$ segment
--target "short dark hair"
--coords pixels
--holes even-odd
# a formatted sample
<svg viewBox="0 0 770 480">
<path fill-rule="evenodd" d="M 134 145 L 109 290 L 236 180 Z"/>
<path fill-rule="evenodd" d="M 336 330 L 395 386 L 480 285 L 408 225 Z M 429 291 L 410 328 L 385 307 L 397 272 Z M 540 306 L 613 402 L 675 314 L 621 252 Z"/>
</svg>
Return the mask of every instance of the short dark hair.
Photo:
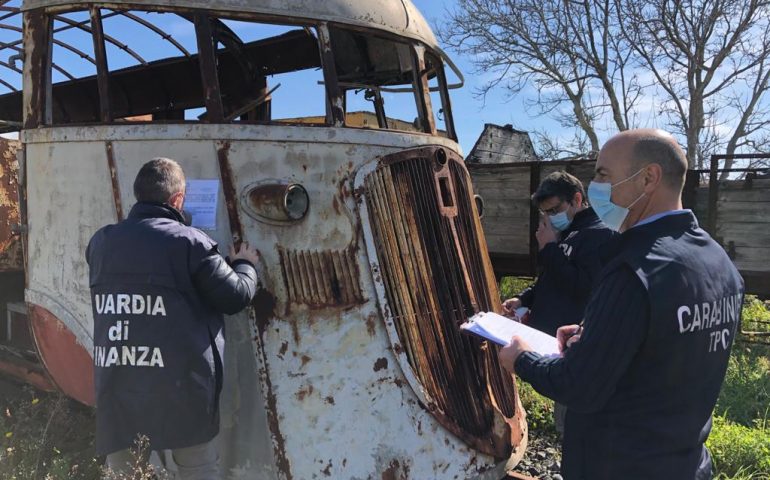
<svg viewBox="0 0 770 480">
<path fill-rule="evenodd" d="M 586 202 L 586 197 L 584 187 L 579 179 L 565 171 L 558 171 L 550 174 L 542 181 L 535 192 L 532 196 L 532 200 L 535 205 L 539 205 L 546 200 L 552 197 L 556 197 L 565 202 L 572 202 L 576 193 L 581 193 L 583 204 Z"/>
<path fill-rule="evenodd" d="M 140 202 L 165 203 L 176 193 L 181 192 L 185 190 L 185 178 L 184 173 L 181 167 L 176 161 L 166 158 L 156 158 L 143 165 L 138 173 L 133 186 L 136 200 Z"/>
<path fill-rule="evenodd" d="M 681 192 L 684 185 L 688 164 L 683 151 L 674 141 L 654 136 L 640 138 L 635 144 L 632 153 L 631 165 L 634 172 L 650 164 L 654 163 L 660 165 L 662 172 L 662 181 L 667 185 L 673 189 Z"/>
</svg>

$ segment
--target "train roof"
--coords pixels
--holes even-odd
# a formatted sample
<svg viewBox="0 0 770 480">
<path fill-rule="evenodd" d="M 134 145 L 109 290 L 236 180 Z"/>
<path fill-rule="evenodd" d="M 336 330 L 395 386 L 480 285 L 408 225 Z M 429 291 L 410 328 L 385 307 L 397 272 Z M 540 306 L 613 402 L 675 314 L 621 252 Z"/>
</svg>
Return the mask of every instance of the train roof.
<svg viewBox="0 0 770 480">
<path fill-rule="evenodd" d="M 104 4 L 112 8 L 172 10 L 178 8 L 182 10 L 201 9 L 222 14 L 230 13 L 241 14 L 253 13 L 284 19 L 318 20 L 360 27 L 377 29 L 418 40 L 432 48 L 440 50 L 435 35 L 423 16 L 410 0 L 205 0 L 111 0 L 107 2 L 92 1 L 42 0 L 24 0 L 21 10 L 29 10 L 44 7 L 53 7 L 82 6 L 86 4 Z"/>
</svg>

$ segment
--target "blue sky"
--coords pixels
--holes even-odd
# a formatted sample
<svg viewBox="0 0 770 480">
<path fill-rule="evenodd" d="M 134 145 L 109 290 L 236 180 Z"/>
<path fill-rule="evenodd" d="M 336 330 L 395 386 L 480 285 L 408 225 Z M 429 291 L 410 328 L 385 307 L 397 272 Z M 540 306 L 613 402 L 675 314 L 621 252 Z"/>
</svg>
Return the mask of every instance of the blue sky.
<svg viewBox="0 0 770 480">
<path fill-rule="evenodd" d="M 452 104 L 459 140 L 465 154 L 467 155 L 483 129 L 484 123 L 493 123 L 501 125 L 510 124 L 521 130 L 532 131 L 542 129 L 561 131 L 560 127 L 551 120 L 544 117 L 530 116 L 525 110 L 523 103 L 523 95 L 507 101 L 503 88 L 498 88 L 487 95 L 485 101 L 474 96 L 473 92 L 484 83 L 483 76 L 475 75 L 471 59 L 460 56 L 449 50 L 445 50 L 465 76 L 465 87 L 451 91 Z M 445 15 L 445 9 L 455 7 L 455 0 L 413 0 L 435 31 Z"/>
</svg>

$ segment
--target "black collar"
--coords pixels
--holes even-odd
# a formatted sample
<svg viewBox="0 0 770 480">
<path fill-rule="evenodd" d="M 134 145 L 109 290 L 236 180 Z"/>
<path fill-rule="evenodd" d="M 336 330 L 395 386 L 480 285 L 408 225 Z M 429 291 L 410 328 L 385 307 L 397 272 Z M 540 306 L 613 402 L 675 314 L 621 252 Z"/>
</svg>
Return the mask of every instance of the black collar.
<svg viewBox="0 0 770 480">
<path fill-rule="evenodd" d="M 185 220 L 181 212 L 166 204 L 162 204 L 150 202 L 137 202 L 132 208 L 127 218 L 139 219 L 156 218 L 165 218 L 177 221 L 184 224 Z"/>
</svg>

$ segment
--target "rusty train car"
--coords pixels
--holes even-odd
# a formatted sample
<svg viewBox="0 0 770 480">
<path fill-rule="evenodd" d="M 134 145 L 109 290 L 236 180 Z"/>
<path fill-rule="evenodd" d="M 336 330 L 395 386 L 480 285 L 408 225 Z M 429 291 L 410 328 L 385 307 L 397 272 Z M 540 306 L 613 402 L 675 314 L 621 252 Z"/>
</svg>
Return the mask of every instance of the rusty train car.
<svg viewBox="0 0 770 480">
<path fill-rule="evenodd" d="M 220 437 L 224 478 L 499 478 L 521 458 L 527 441 L 526 421 L 511 377 L 498 366 L 495 347 L 460 334 L 458 325 L 477 310 L 500 310 L 499 297 L 471 183 L 455 136 L 446 67 L 453 67 L 422 16 L 409 0 L 267 0 L 256 2 L 237 0 L 130 0 L 97 1 L 25 0 L 21 5 L 5 2 L 0 8 L 0 26 L 22 38 L 0 44 L 1 66 L 18 75 L 20 85 L 2 79 L 9 92 L 0 96 L 0 131 L 19 131 L 20 142 L 7 141 L 0 172 L 0 259 L 9 333 L 0 350 L 0 368 L 45 388 L 56 388 L 85 404 L 93 404 L 92 318 L 84 250 L 94 230 L 124 218 L 134 201 L 131 186 L 140 165 L 159 155 L 178 159 L 188 175 L 188 202 L 196 203 L 193 221 L 226 248 L 245 240 L 259 247 L 264 259 L 262 287 L 251 309 L 229 318 Z M 414 121 L 398 122 L 388 116 L 388 106 L 402 102 L 415 112 Z M 377 122 L 361 129 L 347 116 L 364 104 Z M 318 112 L 280 110 L 294 98 L 318 106 Z M 150 59 L 140 54 L 141 46 L 156 54 Z M 130 43 L 118 33 L 135 30 Z M 77 69 L 67 54 L 86 65 Z"/>
</svg>

